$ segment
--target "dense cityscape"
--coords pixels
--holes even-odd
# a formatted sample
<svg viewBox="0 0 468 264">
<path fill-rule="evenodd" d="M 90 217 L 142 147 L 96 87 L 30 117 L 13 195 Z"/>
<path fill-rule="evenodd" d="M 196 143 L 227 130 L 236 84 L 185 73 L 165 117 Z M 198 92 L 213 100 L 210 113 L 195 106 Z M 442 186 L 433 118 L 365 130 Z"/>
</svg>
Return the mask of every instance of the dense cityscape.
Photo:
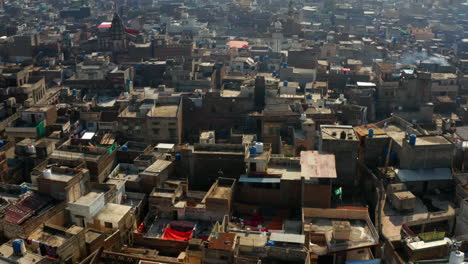
<svg viewBox="0 0 468 264">
<path fill-rule="evenodd" d="M 199 264 L 468 264 L 468 1 L 457 0 L 0 0 L 0 264 L 54 263 Z"/>
</svg>

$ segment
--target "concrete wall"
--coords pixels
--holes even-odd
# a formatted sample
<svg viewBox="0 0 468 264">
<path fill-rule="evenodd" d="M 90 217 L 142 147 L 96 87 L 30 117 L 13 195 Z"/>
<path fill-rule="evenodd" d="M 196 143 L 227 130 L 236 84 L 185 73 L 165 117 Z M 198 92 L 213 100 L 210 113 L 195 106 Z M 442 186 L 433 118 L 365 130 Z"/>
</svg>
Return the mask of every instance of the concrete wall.
<svg viewBox="0 0 468 264">
<path fill-rule="evenodd" d="M 105 205 L 105 200 L 104 193 L 100 193 L 98 198 L 92 202 L 88 205 L 84 205 L 73 203 L 69 203 L 68 206 L 68 210 L 70 211 L 71 215 L 71 220 L 74 224 L 78 226 L 82 226 L 82 223 L 80 218 L 76 217 L 77 215 L 80 216 L 84 217 L 85 222 L 93 222 L 93 217 L 98 214 Z"/>
<path fill-rule="evenodd" d="M 320 184 L 304 183 L 303 190 L 303 207 L 320 208 L 330 208 L 331 204 L 331 184 L 325 185 Z"/>
<path fill-rule="evenodd" d="M 409 144 L 405 139 L 404 139 L 402 148 L 399 154 L 400 168 L 403 169 L 435 168 L 450 168 L 452 164 L 452 157 L 454 150 L 454 144 L 449 144 L 413 146 Z"/>
<path fill-rule="evenodd" d="M 331 140 L 321 139 L 320 150 L 328 153 L 335 154 L 335 159 L 337 175 L 337 178 L 334 182 L 337 184 L 347 186 L 354 186 L 357 169 L 357 162 L 359 141 L 339 140 Z"/>
</svg>

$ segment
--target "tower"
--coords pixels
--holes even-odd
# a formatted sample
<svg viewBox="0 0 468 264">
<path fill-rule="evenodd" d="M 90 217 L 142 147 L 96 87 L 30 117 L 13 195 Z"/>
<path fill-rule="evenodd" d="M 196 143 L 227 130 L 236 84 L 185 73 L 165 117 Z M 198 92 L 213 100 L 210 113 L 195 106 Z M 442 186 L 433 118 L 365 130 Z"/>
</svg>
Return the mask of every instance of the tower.
<svg viewBox="0 0 468 264">
<path fill-rule="evenodd" d="M 278 20 L 274 23 L 274 27 L 272 35 L 272 48 L 273 52 L 278 53 L 280 53 L 282 49 L 283 34 L 282 33 L 282 23 Z"/>
<path fill-rule="evenodd" d="M 111 27 L 109 30 L 110 37 L 112 44 L 113 51 L 123 51 L 127 49 L 127 42 L 125 28 L 121 19 L 118 13 L 114 13 L 114 16 L 112 22 Z"/>
</svg>

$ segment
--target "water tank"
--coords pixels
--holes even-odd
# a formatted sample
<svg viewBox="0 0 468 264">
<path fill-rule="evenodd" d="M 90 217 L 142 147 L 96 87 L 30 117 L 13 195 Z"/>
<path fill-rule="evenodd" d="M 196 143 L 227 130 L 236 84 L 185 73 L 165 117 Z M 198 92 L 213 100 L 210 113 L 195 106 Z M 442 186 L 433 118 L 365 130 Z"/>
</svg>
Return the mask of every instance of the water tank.
<svg viewBox="0 0 468 264">
<path fill-rule="evenodd" d="M 180 153 L 176 153 L 175 155 L 175 159 L 176 161 L 180 161 L 181 159 L 181 154 Z"/>
<path fill-rule="evenodd" d="M 126 100 L 129 96 L 129 92 L 124 92 L 124 97 Z"/>
<path fill-rule="evenodd" d="M 371 127 L 368 131 L 368 136 L 369 138 L 373 138 L 374 134 L 374 129 L 372 128 Z"/>
<path fill-rule="evenodd" d="M 256 153 L 263 153 L 264 149 L 264 144 L 261 142 L 256 142 L 255 145 Z"/>
<path fill-rule="evenodd" d="M 14 253 L 14 255 L 18 256 L 22 256 L 25 255 L 26 251 L 25 245 L 22 239 L 15 239 L 12 244 L 13 249 Z"/>
<path fill-rule="evenodd" d="M 251 147 L 249 150 L 251 158 L 252 157 L 256 157 L 257 153 L 257 151 L 256 147 Z"/>
<path fill-rule="evenodd" d="M 340 133 L 340 139 L 346 139 L 347 134 L 345 133 L 347 132 L 343 131 Z"/>
<path fill-rule="evenodd" d="M 26 152 L 29 154 L 33 154 L 37 151 L 36 150 L 34 145 L 28 145 L 26 149 Z"/>
<path fill-rule="evenodd" d="M 42 171 L 42 174 L 44 178 L 48 179 L 52 177 L 52 173 L 50 169 L 46 169 Z"/>
<path fill-rule="evenodd" d="M 416 146 L 416 140 L 417 136 L 413 134 L 411 134 L 409 138 L 409 144 L 414 146 L 415 144 Z"/>
<path fill-rule="evenodd" d="M 288 65 L 287 63 L 283 63 L 282 67 L 284 68 L 282 69 L 286 69 Z"/>
<path fill-rule="evenodd" d="M 72 89 L 72 94 L 73 96 L 77 95 L 77 90 L 76 89 Z"/>
<path fill-rule="evenodd" d="M 21 193 L 24 194 L 28 192 L 29 191 L 29 187 L 26 185 L 21 185 L 20 189 L 21 187 Z"/>
<path fill-rule="evenodd" d="M 459 251 L 452 251 L 450 255 L 449 262 L 449 264 L 462 264 L 464 261 L 464 253 Z"/>
<path fill-rule="evenodd" d="M 456 100 L 456 104 L 459 105 L 460 105 L 461 102 L 459 97 L 457 97 Z"/>
<path fill-rule="evenodd" d="M 269 58 L 268 54 L 267 56 L 266 54 L 264 57 L 264 60 L 268 60 Z"/>
<path fill-rule="evenodd" d="M 1 147 L 5 144 L 3 140 L 0 140 L 0 147 Z"/>
<path fill-rule="evenodd" d="M 307 94 L 306 97 L 307 100 L 311 100 L 312 98 L 312 94 Z"/>
<path fill-rule="evenodd" d="M 284 81 L 283 84 L 284 87 L 288 87 L 288 81 Z"/>
<path fill-rule="evenodd" d="M 122 145 L 122 149 L 121 147 L 122 151 L 128 151 L 128 146 L 124 145 L 123 147 Z"/>
<path fill-rule="evenodd" d="M 307 119 L 307 115 L 305 113 L 301 113 L 300 121 L 301 119 L 301 121 L 305 121 Z"/>
<path fill-rule="evenodd" d="M 272 74 L 273 77 L 276 77 L 277 76 L 277 72 L 275 71 L 273 71 Z"/>
</svg>

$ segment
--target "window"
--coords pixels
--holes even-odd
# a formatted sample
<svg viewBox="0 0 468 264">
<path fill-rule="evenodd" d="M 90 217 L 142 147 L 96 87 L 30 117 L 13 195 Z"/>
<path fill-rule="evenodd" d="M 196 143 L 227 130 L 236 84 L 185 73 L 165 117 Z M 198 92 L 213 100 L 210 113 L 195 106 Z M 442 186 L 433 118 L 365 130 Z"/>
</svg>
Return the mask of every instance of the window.
<svg viewBox="0 0 468 264">
<path fill-rule="evenodd" d="M 171 122 L 170 121 L 169 126 L 176 126 L 176 123 L 175 122 Z"/>
<path fill-rule="evenodd" d="M 106 222 L 105 223 L 105 227 L 108 228 L 113 228 L 113 227 L 112 223 Z"/>
<path fill-rule="evenodd" d="M 169 133 L 170 137 L 174 138 L 175 136 L 176 138 L 176 130 L 174 129 L 169 129 Z"/>
<path fill-rule="evenodd" d="M 153 129 L 153 133 L 158 134 L 160 133 L 160 129 Z"/>
<path fill-rule="evenodd" d="M 153 122 L 154 127 L 155 126 L 159 126 L 160 124 L 160 122 Z"/>
</svg>

